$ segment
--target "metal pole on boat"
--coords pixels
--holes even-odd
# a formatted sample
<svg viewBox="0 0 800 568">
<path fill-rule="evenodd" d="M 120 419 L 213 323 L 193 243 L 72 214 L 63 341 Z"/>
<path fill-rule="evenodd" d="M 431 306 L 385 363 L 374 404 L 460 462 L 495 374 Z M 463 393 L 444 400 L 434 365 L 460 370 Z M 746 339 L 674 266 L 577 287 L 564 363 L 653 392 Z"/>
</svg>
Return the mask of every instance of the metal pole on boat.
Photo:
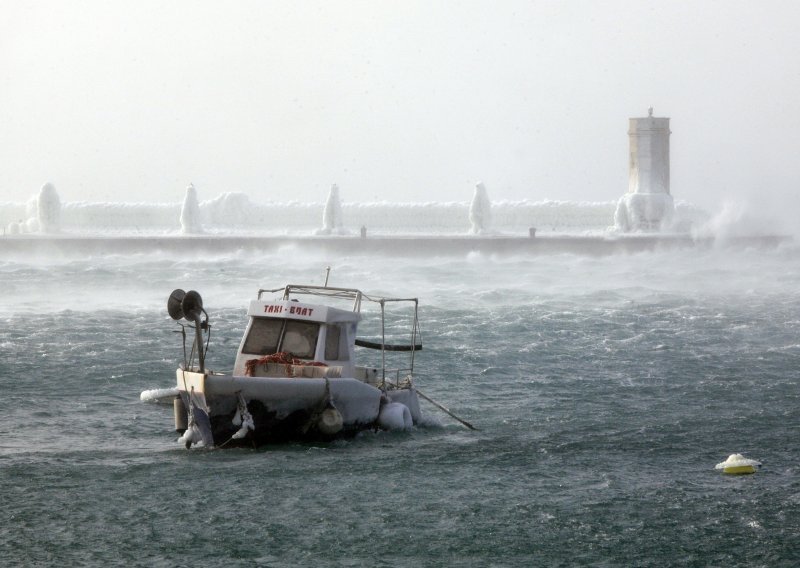
<svg viewBox="0 0 800 568">
<path fill-rule="evenodd" d="M 418 299 L 414 298 L 414 315 L 412 331 L 411 354 L 411 373 L 413 374 L 414 365 L 416 340 L 418 325 Z"/>
<path fill-rule="evenodd" d="M 327 268 L 326 266 L 326 275 L 324 287 L 327 287 L 331 268 L 329 265 Z"/>
<path fill-rule="evenodd" d="M 453 418 L 468 428 L 475 431 L 479 431 L 479 429 L 475 427 L 470 423 L 463 419 L 458 416 L 443 405 L 425 394 L 415 387 L 414 388 L 417 394 Z"/>
<path fill-rule="evenodd" d="M 422 396 L 426 400 L 458 421 L 471 430 L 478 431 L 478 429 L 465 420 L 462 419 L 456 415 L 451 411 L 442 405 L 426 395 L 417 389 L 415 389 L 418 395 Z"/>
<path fill-rule="evenodd" d="M 381 322 L 382 332 L 381 351 L 382 373 L 382 385 L 385 390 L 386 376 L 385 353 L 385 347 L 386 343 L 385 336 L 385 299 L 382 298 L 380 301 L 381 311 Z"/>
<path fill-rule="evenodd" d="M 202 327 L 199 314 L 194 313 L 195 331 L 195 337 L 196 345 L 198 352 L 199 373 L 205 373 L 204 360 L 204 352 L 202 336 Z"/>
</svg>

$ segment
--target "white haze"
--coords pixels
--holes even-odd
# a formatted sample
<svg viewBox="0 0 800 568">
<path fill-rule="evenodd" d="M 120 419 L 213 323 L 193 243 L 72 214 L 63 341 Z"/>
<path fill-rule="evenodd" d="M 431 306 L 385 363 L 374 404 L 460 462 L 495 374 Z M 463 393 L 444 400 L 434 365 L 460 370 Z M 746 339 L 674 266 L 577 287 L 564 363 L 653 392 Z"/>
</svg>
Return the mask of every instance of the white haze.
<svg viewBox="0 0 800 568">
<path fill-rule="evenodd" d="M 749 2 L 740 0 L 655 2 L 636 0 L 549 2 L 200 2 L 0 1 L 0 124 L 0 202 L 26 202 L 46 181 L 54 182 L 62 202 L 182 202 L 186 186 L 193 181 L 202 201 L 229 191 L 243 191 L 254 201 L 322 201 L 332 183 L 339 185 L 343 202 L 467 201 L 479 179 L 487 184 L 492 200 L 616 201 L 627 189 L 628 117 L 644 115 L 652 104 L 657 116 L 671 116 L 672 193 L 677 198 L 717 212 L 725 202 L 764 204 L 779 217 L 792 217 L 784 201 L 800 191 L 800 111 L 799 35 L 800 4 L 792 1 Z"/>
</svg>

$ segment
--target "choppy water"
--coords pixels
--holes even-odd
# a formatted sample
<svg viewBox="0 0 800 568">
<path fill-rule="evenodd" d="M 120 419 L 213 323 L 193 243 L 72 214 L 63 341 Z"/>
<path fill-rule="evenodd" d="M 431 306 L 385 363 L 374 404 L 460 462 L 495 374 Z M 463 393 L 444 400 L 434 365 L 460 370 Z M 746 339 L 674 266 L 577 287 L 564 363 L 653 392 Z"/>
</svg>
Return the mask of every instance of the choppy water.
<svg viewBox="0 0 800 568">
<path fill-rule="evenodd" d="M 286 566 L 315 565 L 370 566 L 691 565 L 796 566 L 800 561 L 799 395 L 800 327 L 800 251 L 789 248 L 775 251 L 686 251 L 600 258 L 568 256 L 432 258 L 420 261 L 357 257 L 338 259 L 311 257 L 297 250 L 259 258 L 174 259 L 162 256 L 0 260 L 0 557 L 5 565 Z M 181 346 L 164 304 L 172 288 L 199 289 L 213 321 L 211 367 L 230 369 L 243 324 L 244 306 L 259 287 L 322 281 L 327 264 L 334 266 L 331 284 L 421 298 L 425 349 L 419 356 L 418 387 L 481 428 L 471 433 L 426 405 L 431 424 L 407 434 L 378 433 L 328 445 L 291 445 L 253 450 L 185 451 L 175 442 L 170 409 L 138 401 L 143 389 L 170 386 Z M 713 466 L 735 451 L 764 462 L 759 474 L 739 477 L 722 476 Z"/>
</svg>

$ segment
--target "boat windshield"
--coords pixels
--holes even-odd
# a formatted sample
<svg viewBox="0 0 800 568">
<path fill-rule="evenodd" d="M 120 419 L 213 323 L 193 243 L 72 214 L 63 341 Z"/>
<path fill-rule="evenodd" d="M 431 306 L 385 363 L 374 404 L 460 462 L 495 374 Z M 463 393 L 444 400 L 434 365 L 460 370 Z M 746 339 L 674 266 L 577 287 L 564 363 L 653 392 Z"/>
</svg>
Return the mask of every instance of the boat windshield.
<svg viewBox="0 0 800 568">
<path fill-rule="evenodd" d="M 296 358 L 307 359 L 314 359 L 320 324 L 316 322 L 311 322 L 258 317 L 253 319 L 250 329 L 242 349 L 242 353 L 254 355 L 267 355 L 282 351 L 290 353 Z"/>
</svg>

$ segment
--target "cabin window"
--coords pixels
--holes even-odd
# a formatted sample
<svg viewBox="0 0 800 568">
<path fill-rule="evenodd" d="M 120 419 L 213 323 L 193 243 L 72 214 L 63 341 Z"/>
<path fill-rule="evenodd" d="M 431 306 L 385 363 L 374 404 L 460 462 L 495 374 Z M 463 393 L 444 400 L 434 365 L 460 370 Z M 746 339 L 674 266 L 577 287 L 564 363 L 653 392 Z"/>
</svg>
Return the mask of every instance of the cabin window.
<svg viewBox="0 0 800 568">
<path fill-rule="evenodd" d="M 265 318 L 257 317 L 253 320 L 242 350 L 243 354 L 258 355 L 269 355 L 281 351 L 288 352 L 297 358 L 306 359 L 314 359 L 320 324 L 315 322 L 298 321 L 273 318 Z"/>
<path fill-rule="evenodd" d="M 298 321 L 286 320 L 286 327 L 281 347 L 281 351 L 289 352 L 295 357 L 303 359 L 313 359 L 315 354 L 320 324 L 313 322 Z"/>
<path fill-rule="evenodd" d="M 341 327 L 333 325 L 328 325 L 327 327 L 325 351 L 325 360 L 339 360 L 339 348 Z"/>
<path fill-rule="evenodd" d="M 280 319 L 266 318 L 253 318 L 249 333 L 243 347 L 242 352 L 246 354 L 261 355 L 266 355 L 276 353 L 284 320 Z"/>
</svg>

